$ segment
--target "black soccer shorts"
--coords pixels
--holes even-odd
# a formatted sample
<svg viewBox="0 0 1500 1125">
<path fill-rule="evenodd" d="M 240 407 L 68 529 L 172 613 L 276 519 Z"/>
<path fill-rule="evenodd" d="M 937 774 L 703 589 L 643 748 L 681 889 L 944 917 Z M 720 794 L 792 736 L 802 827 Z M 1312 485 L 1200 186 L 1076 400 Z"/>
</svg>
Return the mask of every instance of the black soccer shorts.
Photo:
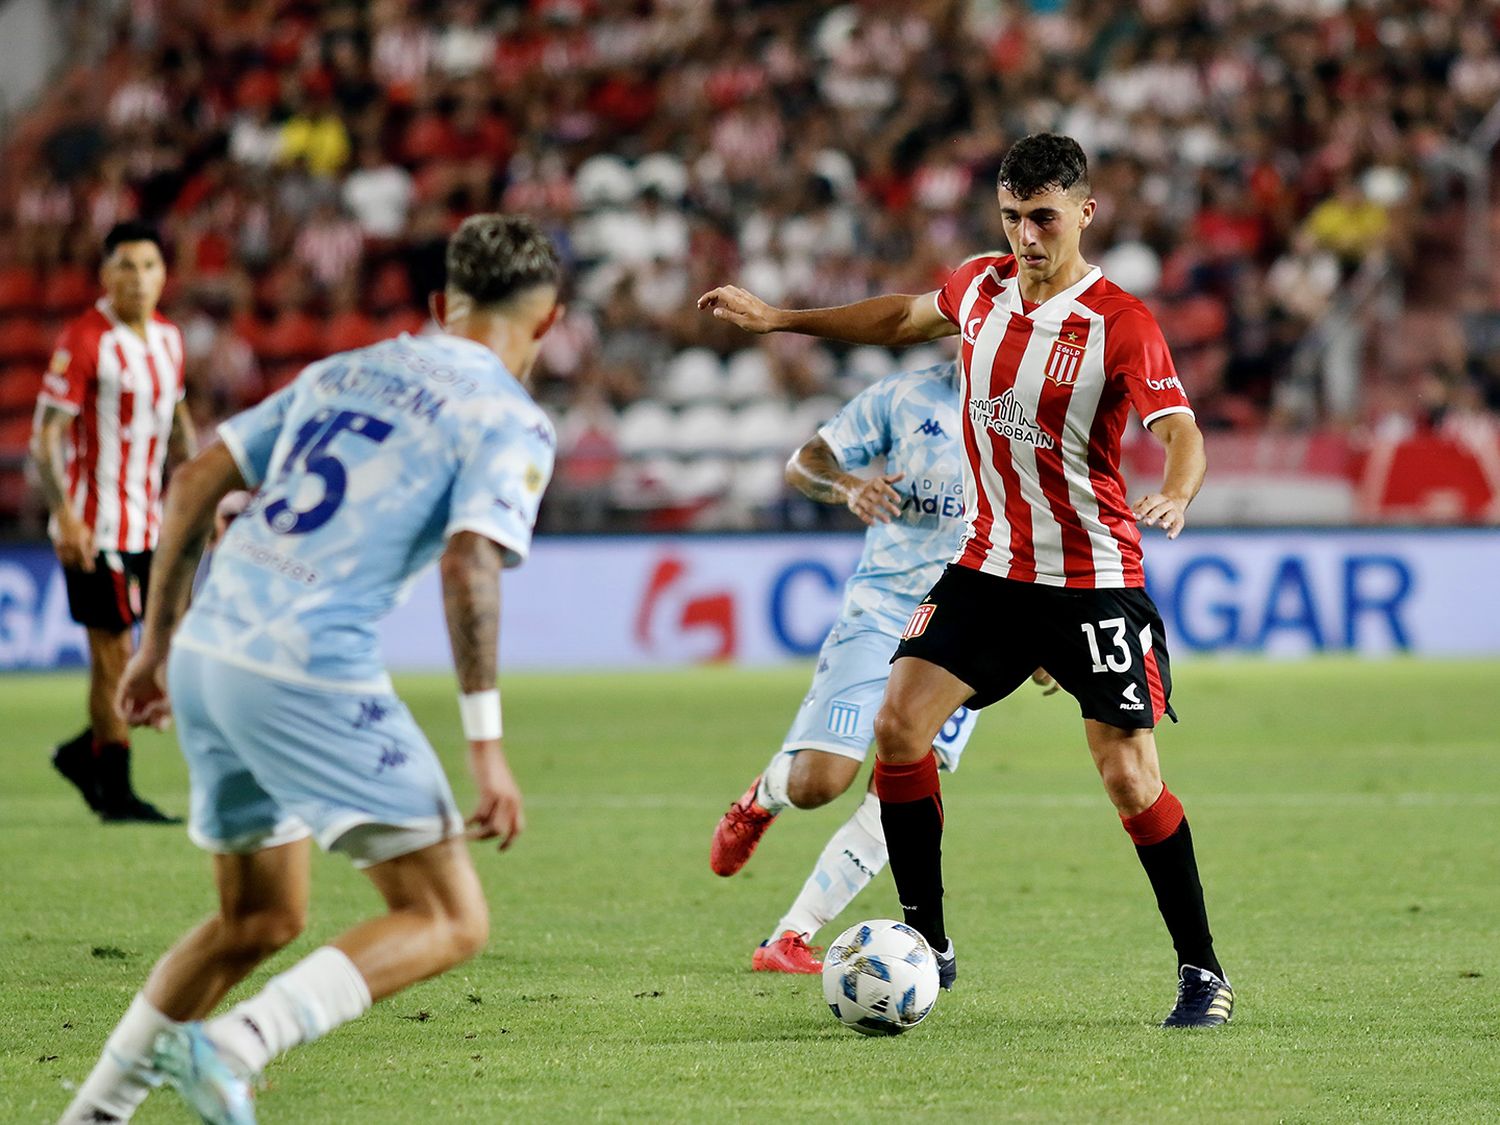
<svg viewBox="0 0 1500 1125">
<path fill-rule="evenodd" d="M 939 665 L 975 689 L 966 706 L 980 709 L 1009 695 L 1040 666 L 1077 700 L 1083 717 L 1126 729 L 1153 729 L 1164 714 L 1177 721 L 1170 704 L 1171 680 L 1164 626 L 1151 598 L 1142 588 L 1070 589 L 1021 582 L 950 564 L 913 615 L 892 660 L 909 655 Z"/>
<path fill-rule="evenodd" d="M 85 627 L 118 634 L 135 625 L 143 616 L 153 552 L 133 553 L 100 552 L 95 559 L 95 568 L 91 574 L 80 569 L 63 568 L 70 612 L 73 620 Z"/>
</svg>

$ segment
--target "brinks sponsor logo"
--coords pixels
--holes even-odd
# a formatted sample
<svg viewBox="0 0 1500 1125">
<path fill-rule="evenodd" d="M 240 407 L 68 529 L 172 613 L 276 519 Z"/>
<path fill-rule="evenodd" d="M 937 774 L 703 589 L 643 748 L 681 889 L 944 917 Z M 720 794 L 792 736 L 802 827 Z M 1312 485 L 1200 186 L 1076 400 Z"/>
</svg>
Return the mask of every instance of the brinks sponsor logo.
<svg viewBox="0 0 1500 1125">
<path fill-rule="evenodd" d="M 1000 397 L 980 400 L 971 400 L 968 405 L 971 422 L 977 427 L 987 428 L 1010 440 L 1022 442 L 1043 449 L 1055 449 L 1055 439 L 1032 421 L 1015 399 L 1013 390 L 1008 389 Z"/>
</svg>

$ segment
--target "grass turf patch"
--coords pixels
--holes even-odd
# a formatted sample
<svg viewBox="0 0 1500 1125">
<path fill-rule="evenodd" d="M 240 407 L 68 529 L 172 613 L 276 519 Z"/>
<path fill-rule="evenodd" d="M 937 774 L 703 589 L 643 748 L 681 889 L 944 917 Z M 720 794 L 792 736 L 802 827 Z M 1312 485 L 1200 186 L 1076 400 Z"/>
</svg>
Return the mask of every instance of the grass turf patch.
<svg viewBox="0 0 1500 1125">
<path fill-rule="evenodd" d="M 958 774 L 945 780 L 948 917 L 961 959 L 959 986 L 915 1033 L 889 1041 L 853 1036 L 826 1014 L 816 979 L 749 973 L 749 956 L 796 893 L 828 834 L 852 809 L 857 792 L 824 810 L 782 816 L 746 870 L 728 881 L 708 873 L 707 840 L 717 817 L 777 747 L 807 683 L 807 668 L 506 678 L 506 722 L 512 760 L 528 800 L 529 831 L 508 855 L 474 849 L 495 915 L 491 948 L 466 967 L 385 1002 L 360 1021 L 275 1063 L 259 1106 L 263 1122 L 854 1120 L 887 1113 L 928 1121 L 1476 1121 L 1500 1118 L 1500 909 L 1497 663 L 1328 661 L 1288 664 L 1196 662 L 1177 668 L 1179 725 L 1160 732 L 1164 771 L 1192 821 L 1220 955 L 1239 993 L 1234 1024 L 1216 1033 L 1166 1033 L 1154 1026 L 1172 1001 L 1172 954 L 1144 877 L 1089 764 L 1073 703 L 1025 690 L 985 713 Z M 0 790 L 0 1121 L 44 1121 L 58 1113 L 157 955 L 214 903 L 206 859 L 173 828 L 98 825 L 47 763 L 45 750 L 81 725 L 80 677 L 7 678 L 5 784 Z M 341 860 L 318 857 L 309 933 L 254 976 L 236 996 L 378 907 L 369 886 Z M 403 678 L 399 689 L 448 762 L 462 804 L 468 795 L 450 679 Z M 169 735 L 137 738 L 138 787 L 172 811 L 186 810 L 186 774 Z M 858 919 L 899 914 L 886 873 L 821 938 Z M 147 1101 L 140 1123 L 188 1119 L 166 1092 Z"/>
</svg>

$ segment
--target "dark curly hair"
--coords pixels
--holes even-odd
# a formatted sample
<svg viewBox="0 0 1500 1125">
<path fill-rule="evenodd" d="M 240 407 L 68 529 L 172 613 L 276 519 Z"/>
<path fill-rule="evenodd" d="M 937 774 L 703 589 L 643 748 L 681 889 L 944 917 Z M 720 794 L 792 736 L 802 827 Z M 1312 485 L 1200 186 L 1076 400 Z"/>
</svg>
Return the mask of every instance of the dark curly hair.
<svg viewBox="0 0 1500 1125">
<path fill-rule="evenodd" d="M 998 185 L 1024 201 L 1054 188 L 1069 192 L 1079 191 L 1086 196 L 1090 190 L 1087 159 L 1078 143 L 1070 137 L 1049 133 L 1040 133 L 1027 136 L 1014 143 L 1003 158 L 997 177 Z"/>
<path fill-rule="evenodd" d="M 447 285 L 471 297 L 480 305 L 500 304 L 527 290 L 544 285 L 556 286 L 561 276 L 561 262 L 552 241 L 534 220 L 521 216 L 488 213 L 469 216 L 450 238 L 446 251 Z"/>
</svg>

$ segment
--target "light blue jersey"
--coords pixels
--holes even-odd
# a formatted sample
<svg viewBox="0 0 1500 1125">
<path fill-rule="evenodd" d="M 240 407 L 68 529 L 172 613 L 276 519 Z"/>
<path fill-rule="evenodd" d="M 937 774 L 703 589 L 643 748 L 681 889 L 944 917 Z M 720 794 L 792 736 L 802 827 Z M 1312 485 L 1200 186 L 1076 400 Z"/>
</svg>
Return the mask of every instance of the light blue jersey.
<svg viewBox="0 0 1500 1125">
<path fill-rule="evenodd" d="M 846 470 L 864 468 L 883 456 L 886 474 L 905 474 L 894 486 L 905 497 L 901 513 L 889 523 L 872 525 L 866 532 L 863 554 L 846 587 L 841 615 L 822 646 L 812 684 L 784 740 L 783 751 L 813 749 L 861 760 L 866 756 L 890 671 L 890 659 L 910 616 L 955 553 L 964 529 L 958 371 L 953 363 L 891 375 L 858 394 L 819 433 Z M 959 707 L 933 743 L 943 768 L 955 770 L 977 722 L 978 712 Z"/>
<path fill-rule="evenodd" d="M 921 598 L 929 591 L 958 547 L 964 527 L 963 455 L 957 363 L 887 376 L 853 398 L 819 433 L 845 470 L 861 469 L 884 456 L 886 473 L 905 474 L 894 486 L 905 498 L 900 515 L 889 522 L 869 527 L 858 566 L 846 586 L 842 622 L 878 629 L 898 638 Z"/>
<path fill-rule="evenodd" d="M 316 362 L 283 390 L 218 427 L 248 486 L 258 489 L 254 502 L 232 525 L 173 644 L 283 680 L 350 691 L 389 691 L 379 654 L 375 624 L 397 604 L 413 578 L 440 554 L 447 538 L 462 529 L 476 532 L 502 545 L 506 566 L 518 565 L 529 550 L 537 508 L 553 467 L 555 436 L 549 420 L 489 348 L 456 336 L 402 337 Z"/>
</svg>

